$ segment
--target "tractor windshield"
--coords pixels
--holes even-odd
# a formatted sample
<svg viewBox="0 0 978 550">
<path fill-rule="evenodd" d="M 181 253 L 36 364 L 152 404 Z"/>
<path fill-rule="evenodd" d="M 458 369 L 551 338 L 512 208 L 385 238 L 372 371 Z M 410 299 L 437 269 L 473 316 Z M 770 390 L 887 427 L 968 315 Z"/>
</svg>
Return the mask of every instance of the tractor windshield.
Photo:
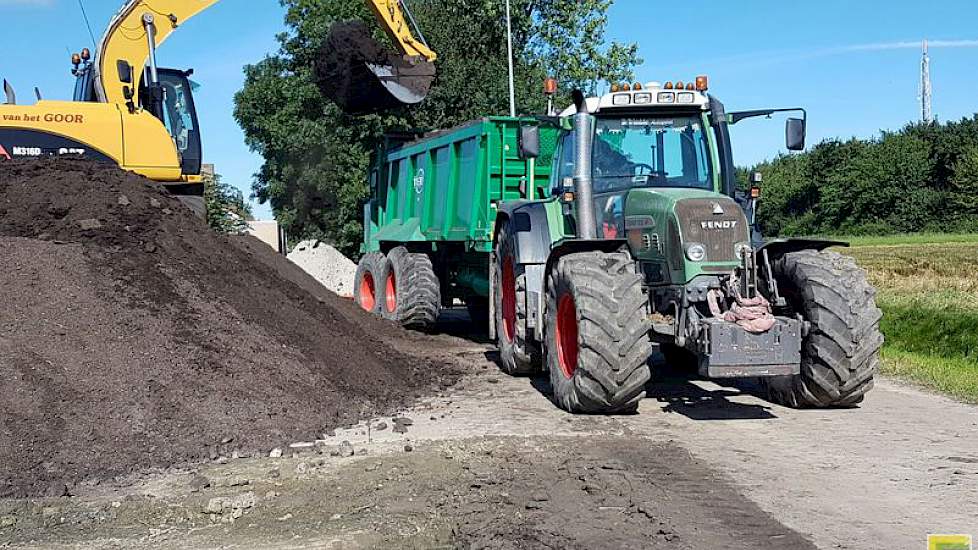
<svg viewBox="0 0 978 550">
<path fill-rule="evenodd" d="M 633 117 L 621 118 L 598 118 L 596 122 L 596 138 L 594 142 L 592 161 L 595 193 L 608 192 L 637 187 L 676 187 L 713 189 L 711 154 L 701 117 L 689 115 L 664 118 Z"/>
</svg>

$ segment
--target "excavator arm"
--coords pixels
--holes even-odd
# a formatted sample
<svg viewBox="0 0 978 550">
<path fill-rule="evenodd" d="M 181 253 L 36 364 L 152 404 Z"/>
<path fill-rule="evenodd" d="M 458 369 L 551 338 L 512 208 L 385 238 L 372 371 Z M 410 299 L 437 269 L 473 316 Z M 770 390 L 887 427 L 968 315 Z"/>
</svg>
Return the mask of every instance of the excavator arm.
<svg viewBox="0 0 978 550">
<path fill-rule="evenodd" d="M 145 74 L 154 79 L 156 70 L 155 50 L 181 25 L 220 0 L 129 0 L 112 19 L 101 41 L 96 62 L 95 89 L 98 101 L 123 105 L 133 105 L 133 98 L 138 94 Z M 342 63 L 333 63 L 334 72 L 338 68 L 346 76 L 360 68 L 349 66 L 369 63 L 368 73 L 352 75 L 353 79 L 345 81 L 363 90 L 365 86 L 356 80 L 367 78 L 372 73 L 382 87 L 402 103 L 414 103 L 423 98 L 434 74 L 431 64 L 437 56 L 422 39 L 416 38 L 409 23 L 410 15 L 400 0 L 365 0 L 403 59 L 392 57 L 382 62 L 375 59 L 357 59 L 358 52 L 341 51 L 334 54 L 343 59 Z M 328 82 L 323 90 L 344 107 L 342 93 L 331 89 Z M 385 101 L 378 101 L 378 108 L 387 108 Z M 347 42 L 337 47 L 349 48 L 351 43 Z M 398 81 L 408 79 L 406 88 Z M 411 90 L 406 96 L 401 88 Z M 331 80 L 340 75 L 330 75 Z"/>
<path fill-rule="evenodd" d="M 420 40 L 415 37 L 408 23 L 410 12 L 405 9 L 400 0 L 365 0 L 390 38 L 403 54 L 412 57 L 421 57 L 430 62 L 434 62 L 437 56 L 424 41 L 419 32 Z"/>
</svg>

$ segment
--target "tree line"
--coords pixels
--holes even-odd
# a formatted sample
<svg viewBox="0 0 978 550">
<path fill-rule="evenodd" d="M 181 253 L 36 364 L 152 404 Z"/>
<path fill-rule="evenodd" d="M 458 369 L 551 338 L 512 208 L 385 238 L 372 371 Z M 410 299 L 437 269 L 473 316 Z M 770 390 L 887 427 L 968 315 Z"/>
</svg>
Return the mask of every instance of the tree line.
<svg viewBox="0 0 978 550">
<path fill-rule="evenodd" d="M 833 235 L 879 235 L 914 232 L 978 232 L 978 115 L 955 122 L 910 124 L 897 131 L 885 131 L 875 139 L 824 140 L 802 154 L 783 155 L 751 167 L 763 173 L 763 199 L 757 217 L 766 236 Z M 746 169 L 741 171 L 741 178 L 746 179 Z"/>
</svg>

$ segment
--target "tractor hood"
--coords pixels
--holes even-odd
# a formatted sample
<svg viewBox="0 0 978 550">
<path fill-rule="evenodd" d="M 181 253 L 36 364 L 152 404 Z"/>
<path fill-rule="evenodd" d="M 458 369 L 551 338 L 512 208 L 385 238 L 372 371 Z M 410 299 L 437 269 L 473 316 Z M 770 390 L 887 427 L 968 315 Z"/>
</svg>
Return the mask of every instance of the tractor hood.
<svg viewBox="0 0 978 550">
<path fill-rule="evenodd" d="M 724 195 L 704 190 L 676 188 L 652 189 L 631 189 L 625 197 L 624 220 L 625 233 L 633 253 L 639 259 L 660 264 L 664 282 L 684 283 L 699 275 L 727 273 L 739 264 L 738 248 L 749 244 L 750 227 L 742 209 L 735 201 Z M 695 245 L 700 245 L 704 253 L 701 259 L 687 251 Z"/>
</svg>

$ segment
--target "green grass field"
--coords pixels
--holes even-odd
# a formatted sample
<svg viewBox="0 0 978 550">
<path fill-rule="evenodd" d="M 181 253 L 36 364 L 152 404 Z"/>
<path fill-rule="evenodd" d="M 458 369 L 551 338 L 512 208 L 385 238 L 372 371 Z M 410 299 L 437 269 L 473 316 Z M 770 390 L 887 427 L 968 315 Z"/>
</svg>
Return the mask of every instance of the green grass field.
<svg viewBox="0 0 978 550">
<path fill-rule="evenodd" d="M 854 244 L 851 249 L 839 251 L 854 256 L 862 267 L 867 269 L 871 280 L 878 290 L 877 301 L 884 313 L 882 327 L 886 340 L 883 350 L 883 373 L 909 380 L 940 391 L 962 400 L 978 403 L 978 235 L 907 235 L 903 236 L 847 239 Z"/>
</svg>

